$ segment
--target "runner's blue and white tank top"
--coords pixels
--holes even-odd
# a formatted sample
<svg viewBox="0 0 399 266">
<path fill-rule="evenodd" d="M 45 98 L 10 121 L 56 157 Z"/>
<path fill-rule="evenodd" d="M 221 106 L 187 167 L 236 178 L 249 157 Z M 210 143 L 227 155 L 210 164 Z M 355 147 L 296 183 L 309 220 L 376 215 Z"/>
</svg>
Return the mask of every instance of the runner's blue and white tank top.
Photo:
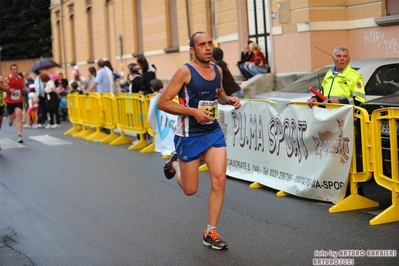
<svg viewBox="0 0 399 266">
<path fill-rule="evenodd" d="M 193 66 L 188 63 L 184 64 L 189 68 L 191 75 L 191 79 L 189 83 L 181 89 L 178 94 L 179 102 L 182 106 L 204 109 L 212 112 L 213 117 L 217 118 L 218 108 L 218 100 L 220 89 L 220 74 L 216 65 L 212 64 L 213 67 L 216 74 L 214 80 L 207 80 L 202 77 Z M 203 135 L 214 131 L 220 129 L 219 123 L 215 120 L 205 124 L 198 123 L 193 116 L 178 116 L 177 125 L 175 134 L 182 137 L 197 136 Z"/>
</svg>

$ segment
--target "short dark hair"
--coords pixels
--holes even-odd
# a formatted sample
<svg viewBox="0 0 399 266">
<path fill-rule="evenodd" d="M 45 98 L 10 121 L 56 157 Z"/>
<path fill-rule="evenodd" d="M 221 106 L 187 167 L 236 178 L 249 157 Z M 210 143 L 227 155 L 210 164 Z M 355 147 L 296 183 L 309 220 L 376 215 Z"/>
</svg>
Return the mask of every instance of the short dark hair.
<svg viewBox="0 0 399 266">
<path fill-rule="evenodd" d="M 150 85 L 151 87 L 154 92 L 158 91 L 163 88 L 163 84 L 161 80 L 157 79 L 153 79 L 150 81 Z"/>
<path fill-rule="evenodd" d="M 97 65 L 102 68 L 106 65 L 105 64 L 104 60 L 100 59 L 97 61 Z"/>
<path fill-rule="evenodd" d="M 189 40 L 189 45 L 190 47 L 194 47 L 194 44 L 196 35 L 201 34 L 207 34 L 204 32 L 198 31 L 200 32 L 194 32 L 196 33 L 192 34 Z"/>
<path fill-rule="evenodd" d="M 74 82 L 71 83 L 71 87 L 74 89 L 77 89 L 78 87 L 78 83 L 74 81 Z"/>
</svg>

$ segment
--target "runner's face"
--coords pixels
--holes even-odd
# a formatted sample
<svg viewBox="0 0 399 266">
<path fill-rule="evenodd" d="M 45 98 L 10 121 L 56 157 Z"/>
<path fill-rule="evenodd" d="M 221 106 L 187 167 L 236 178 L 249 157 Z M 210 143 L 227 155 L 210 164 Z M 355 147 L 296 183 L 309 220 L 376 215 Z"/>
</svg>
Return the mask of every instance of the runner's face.
<svg viewBox="0 0 399 266">
<path fill-rule="evenodd" d="M 11 71 L 12 75 L 16 77 L 17 75 L 18 77 L 18 67 L 17 66 L 13 66 L 12 68 L 11 66 Z"/>
<path fill-rule="evenodd" d="M 194 53 L 195 57 L 201 62 L 203 63 L 207 63 L 211 62 L 212 58 L 213 44 L 212 40 L 209 35 L 205 34 L 199 34 L 195 37 L 194 48 L 191 48 Z"/>
<path fill-rule="evenodd" d="M 342 51 L 338 50 L 333 58 L 334 63 L 337 71 L 340 71 L 344 69 L 348 66 L 350 59 L 347 49 L 346 51 Z"/>
</svg>

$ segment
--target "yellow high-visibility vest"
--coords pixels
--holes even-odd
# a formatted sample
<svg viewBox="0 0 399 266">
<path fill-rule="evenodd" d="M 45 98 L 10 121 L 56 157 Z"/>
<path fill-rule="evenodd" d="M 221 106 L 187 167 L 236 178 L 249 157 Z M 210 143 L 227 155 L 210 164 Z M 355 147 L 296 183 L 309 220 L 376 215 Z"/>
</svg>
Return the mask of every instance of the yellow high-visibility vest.
<svg viewBox="0 0 399 266">
<path fill-rule="evenodd" d="M 340 72 L 335 76 L 330 68 L 326 74 L 322 83 L 323 91 L 323 95 L 327 97 L 348 98 L 354 98 L 358 101 L 362 103 L 366 101 L 365 97 L 365 93 L 363 79 L 362 75 L 348 65 L 344 70 Z"/>
</svg>

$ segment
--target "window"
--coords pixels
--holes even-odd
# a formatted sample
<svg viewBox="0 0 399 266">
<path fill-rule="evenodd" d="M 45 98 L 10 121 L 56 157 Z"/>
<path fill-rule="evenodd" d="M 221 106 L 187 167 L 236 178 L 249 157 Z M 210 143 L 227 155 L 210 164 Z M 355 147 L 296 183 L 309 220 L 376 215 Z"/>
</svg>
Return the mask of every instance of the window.
<svg viewBox="0 0 399 266">
<path fill-rule="evenodd" d="M 133 0 L 132 7 L 133 7 L 132 14 L 132 15 L 134 19 L 133 25 L 134 37 L 135 35 L 134 42 L 134 49 L 135 49 L 132 55 L 135 57 L 142 56 L 144 51 L 143 47 L 142 28 L 141 6 L 141 0 Z"/>
<path fill-rule="evenodd" d="M 179 50 L 178 45 L 178 34 L 177 19 L 176 4 L 176 0 L 167 0 L 166 10 L 165 14 L 165 18 L 167 25 L 166 24 L 167 38 L 167 48 L 163 50 L 167 53 L 168 52 L 176 52 Z"/>
<path fill-rule="evenodd" d="M 93 28 L 93 13 L 91 4 L 91 0 L 86 0 L 86 24 L 87 34 L 88 56 L 88 63 L 93 63 L 94 61 L 94 55 Z"/>
<path fill-rule="evenodd" d="M 388 65 L 382 66 L 376 70 L 370 78 L 365 87 L 366 95 L 380 95 L 382 96 L 391 94 L 395 92 L 399 91 L 399 64 L 392 64 Z"/>
<path fill-rule="evenodd" d="M 56 22 L 56 37 L 57 43 L 56 41 L 57 47 L 57 59 L 56 59 L 59 63 L 63 63 L 62 58 L 62 40 L 61 35 L 62 37 L 61 30 L 60 12 L 61 11 L 57 11 L 55 12 Z"/>
<path fill-rule="evenodd" d="M 75 36 L 74 17 L 74 7 L 72 4 L 68 6 L 69 14 L 70 33 L 70 38 L 71 38 L 70 42 L 71 48 L 71 58 L 72 62 L 70 63 L 75 64 L 76 62 L 76 49 Z"/>
</svg>

